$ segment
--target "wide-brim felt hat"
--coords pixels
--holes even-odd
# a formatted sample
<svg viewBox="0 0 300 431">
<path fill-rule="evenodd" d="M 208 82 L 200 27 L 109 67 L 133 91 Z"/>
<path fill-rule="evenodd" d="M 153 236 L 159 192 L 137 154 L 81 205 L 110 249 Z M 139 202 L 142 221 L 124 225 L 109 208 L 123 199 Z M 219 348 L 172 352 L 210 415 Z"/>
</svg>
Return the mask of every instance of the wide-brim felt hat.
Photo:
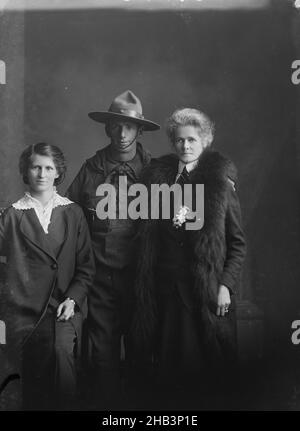
<svg viewBox="0 0 300 431">
<path fill-rule="evenodd" d="M 108 121 L 113 119 L 133 122 L 143 126 L 143 130 L 148 131 L 152 131 L 160 129 L 160 125 L 156 123 L 145 118 L 143 114 L 141 102 L 137 97 L 132 91 L 128 90 L 123 93 L 119 95 L 114 99 L 109 108 L 108 111 L 103 111 L 91 112 L 87 115 L 95 121 L 102 123 L 107 123 Z"/>
</svg>

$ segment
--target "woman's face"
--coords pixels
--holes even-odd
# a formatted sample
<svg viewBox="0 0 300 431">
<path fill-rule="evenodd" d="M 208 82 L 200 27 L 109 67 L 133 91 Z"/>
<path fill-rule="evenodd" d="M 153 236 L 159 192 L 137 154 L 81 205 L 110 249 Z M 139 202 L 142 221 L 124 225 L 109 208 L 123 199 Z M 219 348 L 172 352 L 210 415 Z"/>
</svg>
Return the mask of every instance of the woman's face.
<svg viewBox="0 0 300 431">
<path fill-rule="evenodd" d="M 51 157 L 35 154 L 31 156 L 31 162 L 28 171 L 28 183 L 31 191 L 36 193 L 40 193 L 53 190 L 54 183 L 55 179 L 59 177 L 58 173 L 52 158 Z"/>
<path fill-rule="evenodd" d="M 200 132 L 199 128 L 192 126 L 179 126 L 175 129 L 174 138 L 174 148 L 176 153 L 178 157 L 182 162 L 186 164 L 194 161 L 198 159 L 206 146 L 207 146 L 207 140 L 200 136 Z"/>
</svg>

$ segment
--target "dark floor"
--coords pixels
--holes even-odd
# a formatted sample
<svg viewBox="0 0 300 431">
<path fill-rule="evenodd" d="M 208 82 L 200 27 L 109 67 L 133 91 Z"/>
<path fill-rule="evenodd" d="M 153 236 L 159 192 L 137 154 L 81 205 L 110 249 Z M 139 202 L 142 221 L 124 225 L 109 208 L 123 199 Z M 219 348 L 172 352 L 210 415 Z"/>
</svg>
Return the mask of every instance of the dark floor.
<svg viewBox="0 0 300 431">
<path fill-rule="evenodd" d="M 296 368 L 295 361 L 291 361 L 284 360 L 270 363 L 270 361 L 261 362 L 254 365 L 244 365 L 237 374 L 236 385 L 230 385 L 223 395 L 217 390 L 208 397 L 205 393 L 197 392 L 182 393 L 181 391 L 163 392 L 152 390 L 146 391 L 142 384 L 134 392 L 128 383 L 121 405 L 117 410 L 175 410 L 226 410 L 243 411 L 247 410 L 262 411 L 295 411 L 300 410 L 300 362 Z M 14 379 L 8 383 L 0 395 L 0 411 L 20 410 L 21 401 L 20 380 Z M 78 410 L 90 410 L 83 399 Z M 3 382 L 4 366 L 1 370 L 1 377 Z"/>
</svg>

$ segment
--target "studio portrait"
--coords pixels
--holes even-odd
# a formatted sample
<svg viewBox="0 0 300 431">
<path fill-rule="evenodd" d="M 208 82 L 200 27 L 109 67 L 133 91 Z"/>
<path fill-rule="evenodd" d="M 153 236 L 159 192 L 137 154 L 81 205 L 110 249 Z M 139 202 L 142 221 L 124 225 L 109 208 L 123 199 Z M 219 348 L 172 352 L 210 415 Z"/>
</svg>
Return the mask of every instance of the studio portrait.
<svg viewBox="0 0 300 431">
<path fill-rule="evenodd" d="M 300 1 L 288 0 L 59 0 L 7 0 L 0 4 L 0 411 L 138 412 L 143 411 L 300 411 L 300 216 L 299 212 L 300 132 Z"/>
</svg>

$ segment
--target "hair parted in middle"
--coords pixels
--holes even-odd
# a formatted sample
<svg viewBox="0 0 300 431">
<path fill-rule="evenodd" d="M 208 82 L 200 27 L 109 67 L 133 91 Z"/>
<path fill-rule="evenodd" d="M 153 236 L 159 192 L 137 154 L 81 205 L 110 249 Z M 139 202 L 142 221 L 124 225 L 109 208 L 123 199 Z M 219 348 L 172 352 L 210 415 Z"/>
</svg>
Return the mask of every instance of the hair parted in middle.
<svg viewBox="0 0 300 431">
<path fill-rule="evenodd" d="M 44 143 L 38 143 L 29 146 L 23 151 L 20 157 L 19 162 L 19 170 L 25 184 L 28 184 L 28 170 L 30 166 L 31 162 L 31 157 L 35 154 L 48 157 L 52 159 L 58 173 L 59 177 L 54 180 L 54 185 L 58 185 L 63 181 L 65 177 L 66 167 L 66 161 L 63 152 L 56 146 L 50 144 Z"/>
<path fill-rule="evenodd" d="M 174 140 L 174 134 L 176 129 L 181 126 L 192 126 L 199 129 L 199 135 L 205 139 L 208 146 L 213 142 L 215 128 L 214 124 L 206 114 L 196 109 L 192 108 L 181 108 L 174 111 L 172 115 L 168 118 L 165 124 L 166 132 L 168 137 L 173 144 Z"/>
</svg>

